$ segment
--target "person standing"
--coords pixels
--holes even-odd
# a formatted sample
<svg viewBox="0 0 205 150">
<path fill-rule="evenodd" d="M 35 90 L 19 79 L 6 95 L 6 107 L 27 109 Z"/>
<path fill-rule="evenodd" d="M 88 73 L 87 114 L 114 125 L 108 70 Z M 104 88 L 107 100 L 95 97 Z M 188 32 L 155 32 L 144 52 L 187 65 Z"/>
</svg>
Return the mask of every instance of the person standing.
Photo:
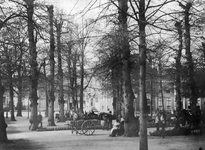
<svg viewBox="0 0 205 150">
<path fill-rule="evenodd" d="M 162 130 L 162 136 L 164 139 L 165 135 L 165 113 L 161 113 L 160 119 Z"/>
<path fill-rule="evenodd" d="M 156 130 L 156 131 L 160 131 L 159 130 L 160 116 L 159 111 L 157 110 L 155 118 Z"/>
</svg>

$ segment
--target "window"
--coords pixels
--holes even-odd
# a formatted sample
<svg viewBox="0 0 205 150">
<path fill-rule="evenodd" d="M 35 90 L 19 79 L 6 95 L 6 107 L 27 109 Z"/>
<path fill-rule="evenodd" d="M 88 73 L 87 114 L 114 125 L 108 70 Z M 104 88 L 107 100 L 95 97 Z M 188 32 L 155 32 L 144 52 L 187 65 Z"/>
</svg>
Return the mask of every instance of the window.
<svg viewBox="0 0 205 150">
<path fill-rule="evenodd" d="M 162 106 L 162 100 L 159 100 L 158 103 L 159 106 Z"/>
<path fill-rule="evenodd" d="M 167 106 L 171 106 L 171 99 L 172 98 L 168 97 L 166 103 L 167 101 Z"/>
</svg>

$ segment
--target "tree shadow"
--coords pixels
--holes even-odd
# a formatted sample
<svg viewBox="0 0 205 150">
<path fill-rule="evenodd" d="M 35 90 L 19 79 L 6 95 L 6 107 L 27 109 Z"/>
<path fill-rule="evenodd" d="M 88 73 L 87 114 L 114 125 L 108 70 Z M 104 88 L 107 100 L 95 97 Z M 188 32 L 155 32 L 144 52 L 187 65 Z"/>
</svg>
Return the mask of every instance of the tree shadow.
<svg viewBox="0 0 205 150">
<path fill-rule="evenodd" d="M 30 150 L 43 149 L 43 145 L 37 144 L 29 140 L 25 139 L 18 139 L 16 140 L 10 140 L 6 143 L 1 143 L 0 145 L 0 149 L 3 150 L 27 150 L 29 149 Z"/>
</svg>

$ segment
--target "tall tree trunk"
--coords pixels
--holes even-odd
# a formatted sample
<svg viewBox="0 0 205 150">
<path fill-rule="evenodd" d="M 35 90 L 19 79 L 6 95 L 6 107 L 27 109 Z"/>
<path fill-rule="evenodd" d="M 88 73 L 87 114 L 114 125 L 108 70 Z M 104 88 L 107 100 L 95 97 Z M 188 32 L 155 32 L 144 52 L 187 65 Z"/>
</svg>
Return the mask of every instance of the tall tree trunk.
<svg viewBox="0 0 205 150">
<path fill-rule="evenodd" d="M 49 6 L 48 5 L 49 18 L 50 34 L 50 72 L 49 89 L 49 97 L 48 112 L 49 112 L 48 115 L 48 126 L 55 126 L 54 117 L 54 100 L 55 102 L 54 87 L 55 85 L 54 84 L 55 64 L 54 55 L 55 47 L 54 43 L 55 43 L 54 37 L 53 24 L 53 5 Z"/>
<path fill-rule="evenodd" d="M 10 104 L 11 121 L 16 121 L 14 113 L 15 106 L 14 105 L 14 98 L 13 87 L 12 74 L 10 70 L 9 73 L 10 71 L 9 76 L 9 90 Z"/>
<path fill-rule="evenodd" d="M 72 75 L 70 79 L 71 85 L 72 102 L 73 102 L 74 111 L 77 111 L 78 107 L 77 92 L 77 76 L 76 71 L 77 67 L 76 69 L 77 61 L 77 50 L 74 54 L 72 62 L 73 64 L 72 73 L 71 73 Z"/>
<path fill-rule="evenodd" d="M 18 77 L 18 83 L 17 87 L 18 91 L 18 95 L 17 110 L 17 116 L 22 116 L 22 102 L 23 90 L 22 86 L 23 82 L 23 77 L 24 73 L 22 68 L 23 68 L 22 66 L 24 65 L 22 59 L 23 51 L 22 42 L 20 45 L 20 62 L 17 69 Z"/>
<path fill-rule="evenodd" d="M 58 100 L 60 112 L 59 113 L 59 121 L 61 122 L 65 121 L 64 108 L 64 102 L 65 104 L 64 97 L 63 81 L 63 76 L 62 63 L 61 54 L 62 56 L 61 51 L 61 31 L 63 22 L 61 18 L 60 22 L 57 22 L 57 19 L 56 21 L 57 37 L 57 44 L 58 60 L 58 80 L 59 92 L 59 96 Z"/>
<path fill-rule="evenodd" d="M 5 90 L 2 84 L 2 80 L 1 71 L 0 69 L 0 143 L 3 143 L 8 141 L 6 129 L 7 127 L 7 125 L 5 121 L 3 107 L 3 100 L 4 90 Z"/>
<path fill-rule="evenodd" d="M 85 58 L 84 51 L 84 46 L 83 45 L 84 45 L 82 42 L 82 48 L 81 51 L 82 49 L 81 56 L 81 74 L 80 81 L 81 79 L 80 83 L 81 81 L 80 86 L 80 112 L 83 113 L 83 104 L 84 98 L 83 100 L 84 96 L 83 98 L 84 86 L 84 56 Z"/>
<path fill-rule="evenodd" d="M 162 107 L 163 117 L 165 120 L 165 114 L 164 101 L 164 97 L 163 86 L 163 82 L 162 84 L 163 80 L 163 79 L 162 75 L 163 77 L 162 72 L 162 63 L 160 58 L 159 63 L 159 76 L 160 80 L 159 83 L 160 89 L 160 93 L 161 97 L 160 95 L 162 102 Z"/>
<path fill-rule="evenodd" d="M 81 65 L 80 63 L 81 67 L 80 65 L 81 72 L 80 81 L 80 112 L 83 113 L 83 103 L 84 99 L 83 95 L 84 89 L 84 75 L 85 77 L 84 72 L 84 65 L 85 51 L 85 45 L 87 45 L 83 42 L 85 42 L 83 39 L 81 44 L 80 42 L 81 46 Z"/>
<path fill-rule="evenodd" d="M 67 111 L 70 111 L 71 110 L 70 105 L 71 100 L 70 102 L 70 100 L 72 95 L 71 92 L 71 54 L 72 44 L 70 41 L 68 44 L 67 42 L 68 48 L 67 65 L 69 66 L 67 66 L 68 70 L 68 74 L 67 78 L 68 82 L 68 89 L 67 93 L 68 99 L 67 106 L 68 104 L 67 108 Z"/>
<path fill-rule="evenodd" d="M 22 78 L 22 76 L 21 65 L 18 67 L 18 86 L 17 84 L 18 92 L 18 96 L 17 111 L 17 116 L 22 116 L 22 91 L 23 93 L 22 89 L 23 91 L 22 86 L 22 81 L 23 83 Z M 23 63 L 19 63 L 21 64 Z"/>
<path fill-rule="evenodd" d="M 155 97 L 154 99 L 154 94 L 153 81 L 153 76 L 151 73 L 150 86 L 150 114 L 152 119 L 153 115 L 153 104 Z M 152 64 L 151 63 L 151 65 L 152 65 Z"/>
<path fill-rule="evenodd" d="M 45 93 L 46 103 L 45 116 L 46 117 L 48 117 L 48 84 L 47 80 L 46 67 L 46 61 L 44 58 L 44 67 L 43 65 L 44 69 L 43 67 L 44 71 L 44 75 L 45 85 Z"/>
<path fill-rule="evenodd" d="M 116 80 L 118 80 L 116 76 L 116 69 L 115 68 L 113 69 L 112 70 L 111 80 L 112 84 L 112 89 L 113 101 L 112 106 L 113 104 L 113 113 L 117 118 L 118 114 L 119 116 L 120 114 L 118 107 L 118 85 L 117 87 L 118 81 Z"/>
<path fill-rule="evenodd" d="M 122 81 L 123 99 L 123 104 L 124 120 L 125 122 L 124 127 L 125 129 L 124 136 L 136 136 L 137 134 L 137 121 L 135 117 L 134 116 L 134 106 L 133 108 L 134 95 L 132 89 L 131 82 L 131 78 L 130 74 L 131 70 L 130 65 L 130 51 L 128 38 L 127 21 L 127 20 L 128 0 L 118 0 L 119 10 L 118 9 L 119 16 L 118 18 L 120 23 L 119 23 L 121 35 L 121 49 L 122 69 L 122 77 L 123 83 Z"/>
<path fill-rule="evenodd" d="M 178 115 L 179 113 L 180 112 L 182 108 L 181 95 L 181 61 L 183 41 L 182 28 L 181 22 L 177 22 L 176 21 L 175 26 L 177 29 L 179 38 L 178 36 L 178 39 L 179 43 L 176 59 L 176 78 L 175 82 L 176 88 L 175 86 L 176 92 L 176 110 Z"/>
<path fill-rule="evenodd" d="M 192 2 L 187 2 L 187 3 L 184 8 L 185 22 L 184 21 L 185 27 L 185 35 L 184 33 L 185 44 L 186 56 L 188 68 L 188 81 L 191 93 L 190 102 L 191 110 L 194 115 L 196 115 L 196 107 L 198 96 L 198 91 L 194 77 L 195 74 L 194 69 L 194 65 L 191 50 L 190 43 L 191 45 L 190 29 L 189 18 L 190 12 L 189 12 L 192 6 Z M 195 120 L 194 123 L 195 125 Z"/>
<path fill-rule="evenodd" d="M 138 20 L 139 28 L 139 63 L 140 67 L 139 80 L 139 95 L 140 121 L 140 140 L 139 149 L 142 150 L 148 150 L 148 146 L 147 131 L 147 109 L 146 90 L 146 34 L 145 30 L 146 24 L 145 11 L 146 13 L 145 6 L 145 0 L 140 0 L 139 3 L 139 22 Z"/>
<path fill-rule="evenodd" d="M 27 6 L 28 24 L 28 28 L 29 46 L 29 51 L 30 59 L 29 63 L 31 68 L 30 73 L 31 88 L 30 89 L 30 99 L 31 103 L 30 104 L 31 112 L 30 121 L 33 122 L 33 123 L 30 129 L 32 130 L 36 130 L 38 128 L 37 113 L 37 104 L 38 98 L 37 94 L 38 80 L 39 73 L 37 67 L 38 67 L 37 58 L 36 44 L 36 40 L 34 37 L 34 23 L 33 19 L 34 9 L 34 0 L 24 0 Z"/>
</svg>

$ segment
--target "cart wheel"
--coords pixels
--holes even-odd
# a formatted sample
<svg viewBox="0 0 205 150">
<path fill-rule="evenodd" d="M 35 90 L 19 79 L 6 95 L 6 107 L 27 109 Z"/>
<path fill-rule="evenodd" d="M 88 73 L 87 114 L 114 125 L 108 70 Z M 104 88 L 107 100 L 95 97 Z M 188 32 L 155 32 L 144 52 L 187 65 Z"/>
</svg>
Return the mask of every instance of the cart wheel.
<svg viewBox="0 0 205 150">
<path fill-rule="evenodd" d="M 95 127 L 92 121 L 87 121 L 83 122 L 83 123 L 81 127 L 81 131 L 84 133 L 82 134 L 88 135 L 92 135 L 95 131 Z"/>
</svg>

